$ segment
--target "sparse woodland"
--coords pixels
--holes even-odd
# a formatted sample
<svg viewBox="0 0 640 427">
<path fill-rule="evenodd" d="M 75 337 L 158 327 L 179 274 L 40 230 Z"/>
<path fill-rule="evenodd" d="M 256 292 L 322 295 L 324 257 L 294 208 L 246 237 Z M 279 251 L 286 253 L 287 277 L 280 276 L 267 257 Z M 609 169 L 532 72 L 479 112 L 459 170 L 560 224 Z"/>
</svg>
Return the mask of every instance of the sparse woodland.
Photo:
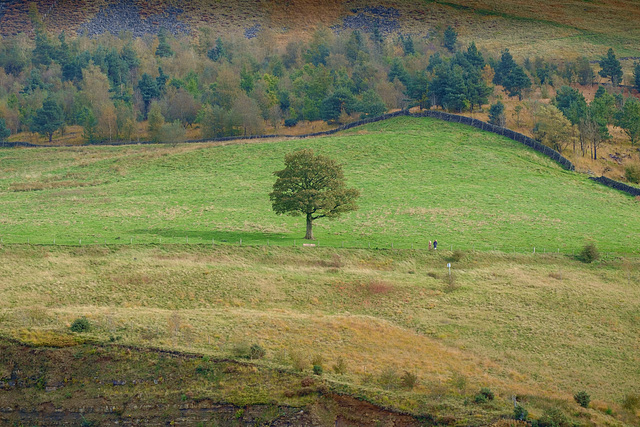
<svg viewBox="0 0 640 427">
<path fill-rule="evenodd" d="M 71 144 L 148 140 L 168 142 L 229 136 L 274 133 L 299 134 L 381 114 L 389 110 L 411 108 L 437 108 L 470 115 L 528 133 L 572 159 L 582 169 L 637 183 L 638 157 L 636 146 L 640 133 L 640 108 L 636 98 L 640 81 L 632 81 L 636 88 L 618 86 L 624 74 L 612 48 L 594 67 L 585 56 L 558 63 L 538 57 L 516 61 L 509 51 L 481 52 L 474 43 L 463 47 L 451 26 L 429 38 L 398 34 L 385 36 L 380 32 L 317 30 L 308 41 L 277 42 L 268 30 L 251 39 L 221 37 L 204 27 L 192 36 L 174 36 L 162 30 L 158 35 L 135 38 L 130 34 L 69 37 L 47 29 L 36 9 L 30 14 L 34 37 L 23 34 L 5 37 L 0 46 L 0 138 L 30 142 Z M 640 64 L 632 71 L 640 79 Z M 595 85 L 597 81 L 608 82 L 607 87 Z"/>
</svg>

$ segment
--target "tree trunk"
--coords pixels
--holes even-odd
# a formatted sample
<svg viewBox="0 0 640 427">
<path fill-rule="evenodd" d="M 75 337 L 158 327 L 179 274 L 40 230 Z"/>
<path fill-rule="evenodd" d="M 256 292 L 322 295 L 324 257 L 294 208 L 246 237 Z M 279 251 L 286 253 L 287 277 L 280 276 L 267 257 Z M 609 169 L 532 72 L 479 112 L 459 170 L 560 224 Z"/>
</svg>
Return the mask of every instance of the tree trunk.
<svg viewBox="0 0 640 427">
<path fill-rule="evenodd" d="M 313 223 L 312 225 L 313 218 L 312 220 L 311 214 L 307 214 L 306 223 L 306 234 L 304 239 L 310 240 L 314 240 L 312 228 Z"/>
</svg>

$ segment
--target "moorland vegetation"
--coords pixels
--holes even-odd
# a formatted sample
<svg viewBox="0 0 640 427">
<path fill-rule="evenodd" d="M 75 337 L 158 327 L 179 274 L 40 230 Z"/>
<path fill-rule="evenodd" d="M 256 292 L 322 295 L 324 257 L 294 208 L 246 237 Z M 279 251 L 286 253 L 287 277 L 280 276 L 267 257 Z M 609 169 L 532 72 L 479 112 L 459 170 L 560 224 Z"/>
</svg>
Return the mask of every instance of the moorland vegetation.
<svg viewBox="0 0 640 427">
<path fill-rule="evenodd" d="M 502 29 L 463 35 L 460 26 L 439 26 L 430 34 L 322 27 L 292 42 L 259 25 L 238 38 L 203 29 L 194 37 L 165 32 L 138 37 L 125 33 L 92 37 L 56 35 L 32 6 L 33 40 L 23 33 L 2 38 L 0 57 L 0 139 L 51 142 L 54 147 L 0 151 L 0 422 L 27 423 L 46 413 L 91 425 L 129 419 L 183 422 L 185 411 L 215 411 L 211 420 L 229 424 L 270 422 L 283 415 L 331 426 L 340 418 L 357 425 L 378 425 L 391 413 L 396 423 L 554 426 L 637 425 L 640 418 L 638 340 L 638 200 L 600 185 L 511 140 L 459 124 L 404 116 L 317 139 L 179 144 L 182 139 L 320 130 L 393 109 L 439 108 L 470 115 L 524 131 L 571 158 L 580 168 L 638 182 L 635 78 L 639 66 L 618 68 L 615 52 L 635 53 L 619 31 L 636 38 L 633 28 L 619 26 L 610 35 L 585 31 L 588 16 L 573 28 L 543 7 L 538 20 L 522 17 L 527 1 L 508 14 L 499 8 L 475 14 L 476 24 L 515 22 L 554 35 L 541 46 L 582 45 L 580 55 L 527 58 L 518 44 L 497 48 L 486 38 Z M 286 154 L 307 149 L 340 161 L 347 183 L 360 191 L 359 210 L 315 225 L 316 247 L 300 246 L 304 228 L 299 219 L 276 215 L 268 197 Z M 353 396 L 391 411 L 385 414 L 348 403 L 349 411 L 341 407 L 340 396 Z M 455 1 L 429 3 L 428 7 L 468 14 L 468 7 Z M 145 139 L 171 144 L 112 146 L 99 143 Z M 432 237 L 440 242 L 437 251 L 426 249 Z M 374 413 L 368 420 L 354 418 L 356 413 Z"/>
</svg>

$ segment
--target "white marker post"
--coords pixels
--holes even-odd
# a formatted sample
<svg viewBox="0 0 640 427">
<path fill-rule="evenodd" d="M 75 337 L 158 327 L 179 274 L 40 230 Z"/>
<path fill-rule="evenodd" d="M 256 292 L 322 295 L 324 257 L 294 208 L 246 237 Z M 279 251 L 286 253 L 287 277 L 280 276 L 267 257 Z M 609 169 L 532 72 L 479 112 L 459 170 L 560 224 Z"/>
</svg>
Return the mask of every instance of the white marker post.
<svg viewBox="0 0 640 427">
<path fill-rule="evenodd" d="M 447 266 L 449 270 L 449 277 L 451 277 L 451 263 L 447 263 Z"/>
</svg>

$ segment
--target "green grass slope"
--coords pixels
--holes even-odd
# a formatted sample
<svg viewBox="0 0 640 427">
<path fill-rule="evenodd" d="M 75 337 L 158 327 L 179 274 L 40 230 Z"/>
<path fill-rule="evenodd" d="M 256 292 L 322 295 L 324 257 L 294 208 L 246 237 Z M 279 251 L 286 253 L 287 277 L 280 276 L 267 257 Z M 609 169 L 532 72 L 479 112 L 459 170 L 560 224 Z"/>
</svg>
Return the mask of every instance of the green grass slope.
<svg viewBox="0 0 640 427">
<path fill-rule="evenodd" d="M 637 252 L 640 244 L 638 202 L 631 197 L 591 182 L 584 176 L 563 170 L 550 160 L 511 140 L 463 126 L 430 119 L 399 118 L 362 127 L 331 137 L 223 146 L 209 145 L 98 147 L 0 150 L 0 235 L 5 243 L 74 244 L 157 243 L 207 243 L 300 245 L 304 232 L 303 219 L 274 215 L 268 198 L 274 179 L 272 172 L 282 168 L 285 153 L 308 147 L 343 162 L 348 184 L 361 190 L 360 209 L 333 221 L 317 220 L 314 232 L 319 245 L 382 248 L 426 248 L 429 240 L 438 239 L 442 249 L 500 250 L 506 252 L 576 252 L 589 240 L 606 252 Z"/>
</svg>

